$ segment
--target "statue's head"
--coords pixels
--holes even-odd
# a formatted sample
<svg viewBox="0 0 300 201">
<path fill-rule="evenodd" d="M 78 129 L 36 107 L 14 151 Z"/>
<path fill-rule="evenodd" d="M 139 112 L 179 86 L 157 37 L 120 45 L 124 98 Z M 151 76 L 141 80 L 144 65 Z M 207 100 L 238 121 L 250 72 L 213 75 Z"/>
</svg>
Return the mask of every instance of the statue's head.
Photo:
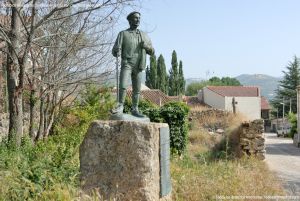
<svg viewBox="0 0 300 201">
<path fill-rule="evenodd" d="M 135 11 L 133 12 L 131 12 L 127 17 L 127 21 L 128 19 L 131 28 L 137 28 L 139 26 L 140 22 L 140 18 L 141 14 L 139 12 Z"/>
</svg>

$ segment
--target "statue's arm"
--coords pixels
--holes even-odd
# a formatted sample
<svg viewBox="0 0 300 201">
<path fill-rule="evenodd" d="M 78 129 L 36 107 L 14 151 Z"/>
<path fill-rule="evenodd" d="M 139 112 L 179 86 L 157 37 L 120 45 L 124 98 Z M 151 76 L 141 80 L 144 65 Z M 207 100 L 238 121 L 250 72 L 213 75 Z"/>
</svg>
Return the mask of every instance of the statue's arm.
<svg viewBox="0 0 300 201">
<path fill-rule="evenodd" d="M 121 55 L 122 43 L 123 38 L 123 34 L 121 31 L 118 35 L 118 36 L 113 47 L 112 52 L 113 56 L 115 57 L 119 57 Z"/>
<path fill-rule="evenodd" d="M 154 55 L 155 51 L 153 47 L 152 48 L 152 44 L 148 45 L 150 44 L 146 45 L 144 45 L 144 49 L 145 49 L 147 54 L 150 55 Z"/>
<path fill-rule="evenodd" d="M 142 32 L 142 35 L 145 35 L 141 38 L 145 39 L 143 40 L 143 44 L 142 45 L 148 55 L 154 55 L 155 51 L 152 45 L 152 43 L 150 39 L 146 34 Z"/>
<path fill-rule="evenodd" d="M 153 47 L 150 39 L 148 39 L 148 41 L 143 43 L 143 47 L 148 55 L 154 55 L 155 51 Z"/>
</svg>

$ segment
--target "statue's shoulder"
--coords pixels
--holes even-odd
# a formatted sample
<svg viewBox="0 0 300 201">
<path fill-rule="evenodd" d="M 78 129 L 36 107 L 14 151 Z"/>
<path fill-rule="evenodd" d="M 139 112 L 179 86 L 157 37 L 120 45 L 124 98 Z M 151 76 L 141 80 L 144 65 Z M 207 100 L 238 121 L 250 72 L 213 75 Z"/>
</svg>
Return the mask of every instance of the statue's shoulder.
<svg viewBox="0 0 300 201">
<path fill-rule="evenodd" d="M 144 35 L 147 35 L 147 33 L 141 30 L 139 30 L 140 33 Z"/>
</svg>

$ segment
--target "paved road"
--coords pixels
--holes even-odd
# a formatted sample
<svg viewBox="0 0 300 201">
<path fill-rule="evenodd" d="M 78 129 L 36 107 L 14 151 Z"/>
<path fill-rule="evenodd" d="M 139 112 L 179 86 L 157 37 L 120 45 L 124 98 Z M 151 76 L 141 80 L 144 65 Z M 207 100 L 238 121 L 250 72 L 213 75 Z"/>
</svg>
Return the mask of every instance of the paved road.
<svg viewBox="0 0 300 201">
<path fill-rule="evenodd" d="M 292 139 L 288 138 L 284 138 L 282 137 L 278 138 L 275 133 L 265 133 L 266 139 L 266 161 L 271 170 L 276 172 L 280 179 L 282 180 L 284 187 L 289 195 L 300 195 L 300 149 L 294 146 L 292 142 Z"/>
</svg>

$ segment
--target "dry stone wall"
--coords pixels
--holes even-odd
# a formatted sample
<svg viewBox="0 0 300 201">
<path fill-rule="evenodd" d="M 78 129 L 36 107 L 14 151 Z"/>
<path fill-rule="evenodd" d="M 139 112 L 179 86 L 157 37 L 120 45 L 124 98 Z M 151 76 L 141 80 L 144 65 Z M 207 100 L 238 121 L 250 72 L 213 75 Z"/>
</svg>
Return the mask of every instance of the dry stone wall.
<svg viewBox="0 0 300 201">
<path fill-rule="evenodd" d="M 193 110 L 189 112 L 189 119 L 191 120 L 198 119 L 196 120 L 206 119 L 204 118 L 209 117 L 214 116 L 218 118 L 222 118 L 227 116 L 231 113 L 230 112 L 222 110 L 211 108 L 211 109 L 200 111 L 193 111 Z"/>
<path fill-rule="evenodd" d="M 259 159 L 264 160 L 266 151 L 265 150 L 265 146 L 264 127 L 264 122 L 262 119 L 258 119 L 250 122 L 246 122 L 242 123 L 240 133 L 240 148 L 242 152 L 250 156 L 254 156 L 258 158 Z"/>
</svg>

